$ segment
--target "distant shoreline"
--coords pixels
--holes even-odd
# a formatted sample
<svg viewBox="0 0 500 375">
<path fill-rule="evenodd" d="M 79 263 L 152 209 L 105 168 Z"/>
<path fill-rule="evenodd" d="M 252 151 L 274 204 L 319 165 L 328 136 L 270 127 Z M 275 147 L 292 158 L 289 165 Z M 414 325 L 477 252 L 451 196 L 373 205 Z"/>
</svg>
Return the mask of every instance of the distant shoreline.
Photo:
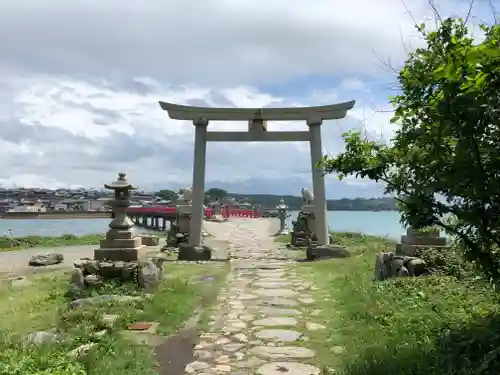
<svg viewBox="0 0 500 375">
<path fill-rule="evenodd" d="M 86 212 L 60 212 L 56 211 L 54 212 L 8 212 L 1 214 L 1 219 L 42 219 L 81 219 L 104 218 L 111 218 L 111 212 L 96 212 L 92 211 Z"/>
<path fill-rule="evenodd" d="M 51 220 L 86 219 L 100 219 L 104 218 L 111 219 L 111 212 L 8 212 L 1 214 L 0 219 L 25 220 L 34 219 L 38 219 L 42 220 L 47 219 Z M 335 209 L 327 211 L 338 212 L 398 212 L 395 210 L 382 210 L 344 209 Z M 301 209 L 289 208 L 288 211 L 299 211 Z M 275 211 L 275 209 L 270 209 L 269 211 Z"/>
</svg>

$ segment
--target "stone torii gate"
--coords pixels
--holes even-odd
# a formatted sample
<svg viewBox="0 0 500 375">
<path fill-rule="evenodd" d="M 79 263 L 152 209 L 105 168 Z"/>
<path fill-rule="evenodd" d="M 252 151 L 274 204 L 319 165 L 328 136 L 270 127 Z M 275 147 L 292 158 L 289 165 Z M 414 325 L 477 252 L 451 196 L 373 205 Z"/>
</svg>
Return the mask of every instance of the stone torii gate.
<svg viewBox="0 0 500 375">
<path fill-rule="evenodd" d="M 193 168 L 193 184 L 191 229 L 189 244 L 193 246 L 200 245 L 202 240 L 203 207 L 204 201 L 206 158 L 206 142 L 294 142 L 301 141 L 310 143 L 310 150 L 314 200 L 314 211 L 316 219 L 316 233 L 319 245 L 329 245 L 329 237 L 326 210 L 326 200 L 323 170 L 315 167 L 322 159 L 322 150 L 321 127 L 323 120 L 342 119 L 347 115 L 347 111 L 353 108 L 355 101 L 346 102 L 325 106 L 278 108 L 213 108 L 181 105 L 160 101 L 161 108 L 167 111 L 171 119 L 192 121 L 195 127 L 194 159 Z M 210 120 L 217 121 L 248 121 L 248 132 L 243 132 L 206 131 Z M 309 127 L 309 131 L 267 131 L 267 121 L 305 121 Z"/>
</svg>

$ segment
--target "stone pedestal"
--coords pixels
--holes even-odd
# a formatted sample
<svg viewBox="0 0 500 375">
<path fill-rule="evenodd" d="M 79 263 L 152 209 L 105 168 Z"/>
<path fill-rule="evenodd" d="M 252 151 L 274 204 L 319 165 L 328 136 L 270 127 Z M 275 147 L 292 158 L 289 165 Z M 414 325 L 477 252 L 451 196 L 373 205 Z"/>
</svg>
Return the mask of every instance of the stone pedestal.
<svg viewBox="0 0 500 375">
<path fill-rule="evenodd" d="M 406 235 L 401 236 L 401 243 L 396 244 L 396 252 L 382 253 L 377 254 L 374 277 L 375 280 L 383 280 L 394 277 L 419 276 L 428 275 L 426 262 L 420 258 L 421 253 L 427 249 L 431 248 L 445 251 L 449 248 L 446 238 L 439 235 L 439 230 L 434 228 L 426 229 L 419 229 L 409 228 Z"/>
<path fill-rule="evenodd" d="M 406 235 L 401 236 L 401 243 L 396 244 L 396 253 L 408 256 L 418 256 L 419 252 L 429 247 L 436 248 L 444 250 L 448 248 L 447 243 L 447 238 L 439 236 L 439 231 L 435 229 L 424 230 L 409 228 Z"/>
</svg>

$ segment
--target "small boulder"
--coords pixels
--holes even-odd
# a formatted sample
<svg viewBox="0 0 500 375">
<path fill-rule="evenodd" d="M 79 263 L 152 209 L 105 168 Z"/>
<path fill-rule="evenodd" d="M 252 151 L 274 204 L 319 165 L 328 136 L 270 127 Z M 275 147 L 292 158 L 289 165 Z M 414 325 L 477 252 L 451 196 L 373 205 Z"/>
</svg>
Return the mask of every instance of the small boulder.
<svg viewBox="0 0 500 375">
<path fill-rule="evenodd" d="M 142 235 L 142 244 L 148 246 L 155 246 L 159 245 L 159 237 L 154 235 Z"/>
<path fill-rule="evenodd" d="M 147 261 L 139 264 L 138 277 L 138 285 L 142 288 L 147 292 L 153 292 L 156 288 L 161 278 L 160 273 L 160 269 L 151 261 Z"/>
<path fill-rule="evenodd" d="M 37 346 L 49 344 L 56 342 L 58 337 L 55 333 L 44 331 L 40 331 L 36 332 L 33 332 L 24 337 L 23 342 L 24 345 L 35 345 Z"/>
<path fill-rule="evenodd" d="M 55 252 L 42 252 L 34 255 L 30 258 L 29 263 L 30 266 L 45 266 L 59 264 L 59 263 L 63 262 L 64 258 L 63 254 Z"/>
<path fill-rule="evenodd" d="M 410 276 L 419 276 L 425 274 L 427 271 L 427 266 L 426 262 L 422 259 L 418 258 L 415 258 L 408 261 L 407 266 L 408 271 Z"/>
<path fill-rule="evenodd" d="M 211 259 L 211 249 L 207 246 L 202 245 L 198 246 L 188 245 L 190 244 L 184 244 L 179 247 L 178 260 L 187 261 L 203 261 Z"/>
<path fill-rule="evenodd" d="M 334 258 L 343 258 L 350 257 L 350 253 L 346 247 L 335 245 L 309 245 L 306 251 L 306 259 L 309 260 L 327 259 Z"/>
</svg>

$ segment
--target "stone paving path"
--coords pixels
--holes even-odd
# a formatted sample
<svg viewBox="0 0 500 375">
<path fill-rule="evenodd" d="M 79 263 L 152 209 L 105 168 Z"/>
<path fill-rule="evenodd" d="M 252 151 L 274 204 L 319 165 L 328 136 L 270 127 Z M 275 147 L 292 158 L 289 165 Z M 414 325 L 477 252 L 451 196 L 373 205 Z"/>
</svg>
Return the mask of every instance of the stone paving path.
<svg viewBox="0 0 500 375">
<path fill-rule="evenodd" d="M 285 249 L 281 249 L 271 236 L 272 229 L 272 221 L 264 219 L 238 219 L 231 222 L 226 234 L 230 243 L 231 268 L 226 286 L 218 296 L 219 305 L 211 320 L 208 332 L 202 333 L 199 342 L 195 348 L 195 361 L 186 366 L 185 373 L 198 375 L 215 374 L 233 374 L 244 375 L 248 374 L 271 375 L 316 375 L 321 372 L 315 365 L 315 353 L 307 347 L 307 338 L 304 334 L 305 328 L 318 329 L 305 321 L 305 309 L 315 301 L 306 291 L 315 287 L 301 281 L 289 266 L 292 262 Z"/>
</svg>

